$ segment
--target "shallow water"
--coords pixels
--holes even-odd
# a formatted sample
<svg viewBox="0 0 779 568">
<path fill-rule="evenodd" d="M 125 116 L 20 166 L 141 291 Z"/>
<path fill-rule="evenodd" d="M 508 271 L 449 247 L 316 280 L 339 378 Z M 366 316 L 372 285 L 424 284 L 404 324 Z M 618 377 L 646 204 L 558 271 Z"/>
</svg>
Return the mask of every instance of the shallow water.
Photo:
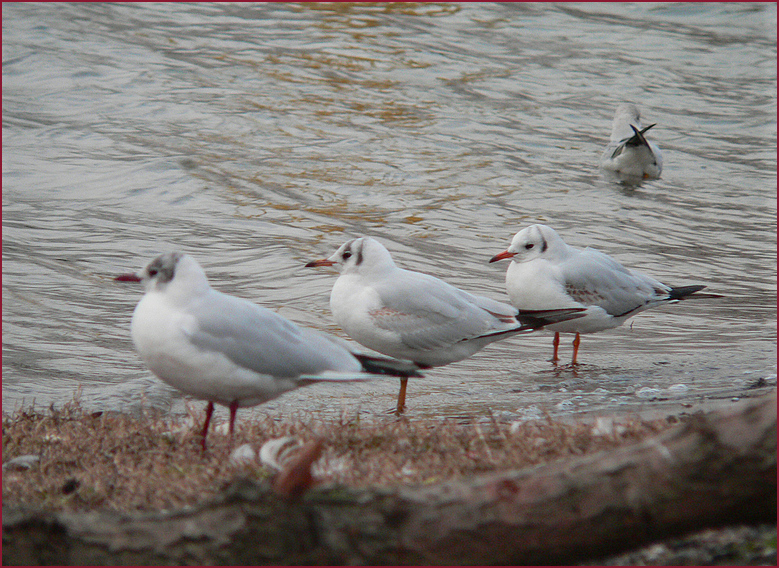
<svg viewBox="0 0 779 568">
<path fill-rule="evenodd" d="M 182 411 L 183 400 L 147 372 L 131 345 L 128 322 L 142 290 L 111 281 L 114 274 L 139 269 L 158 253 L 178 248 L 197 257 L 219 290 L 254 300 L 299 323 L 339 334 L 327 307 L 335 273 L 302 268 L 306 261 L 328 255 L 347 238 L 367 233 L 381 239 L 401 266 L 429 273 L 468 290 L 503 300 L 506 263 L 487 264 L 523 226 L 539 221 L 555 227 L 571 245 L 595 247 L 674 286 L 702 282 L 725 299 L 691 301 L 646 312 L 619 329 L 583 337 L 578 369 L 550 364 L 551 333 L 520 337 L 492 345 L 468 360 L 435 370 L 409 386 L 410 416 L 520 417 L 688 409 L 708 401 L 749 396 L 776 385 L 776 14 L 775 4 L 202 4 L 3 4 L 3 410 L 68 402 L 79 389 L 82 405 L 133 412 L 145 404 Z M 662 178 L 635 187 L 603 177 L 597 166 L 617 103 L 629 100 L 637 103 L 666 159 Z M 260 406 L 254 412 L 358 412 L 371 417 L 393 407 L 397 380 L 344 387 L 312 386 Z M 570 337 L 564 337 L 563 359 L 570 357 Z"/>
</svg>

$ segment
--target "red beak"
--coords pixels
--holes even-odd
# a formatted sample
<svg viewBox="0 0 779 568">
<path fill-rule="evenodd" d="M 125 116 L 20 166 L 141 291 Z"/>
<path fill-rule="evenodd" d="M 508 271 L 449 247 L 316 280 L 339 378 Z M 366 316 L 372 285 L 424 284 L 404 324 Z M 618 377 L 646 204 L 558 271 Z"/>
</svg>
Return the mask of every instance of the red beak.
<svg viewBox="0 0 779 568">
<path fill-rule="evenodd" d="M 304 266 L 306 267 L 313 267 L 332 266 L 336 263 L 335 262 L 328 259 L 319 259 L 321 260 L 317 260 L 309 262 Z"/>
<path fill-rule="evenodd" d="M 491 258 L 490 263 L 506 259 L 512 258 L 517 253 L 508 252 L 510 251 L 506 250 L 496 255 Z"/>
<path fill-rule="evenodd" d="M 127 273 L 125 274 L 120 274 L 114 278 L 115 281 L 128 282 L 141 282 L 141 278 L 135 274 L 131 273 Z"/>
</svg>

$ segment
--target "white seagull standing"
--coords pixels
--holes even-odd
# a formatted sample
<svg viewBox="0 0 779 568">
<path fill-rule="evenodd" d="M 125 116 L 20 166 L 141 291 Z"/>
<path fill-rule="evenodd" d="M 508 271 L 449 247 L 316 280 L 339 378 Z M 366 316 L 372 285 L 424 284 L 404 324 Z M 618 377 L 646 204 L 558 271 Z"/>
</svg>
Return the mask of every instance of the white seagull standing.
<svg viewBox="0 0 779 568">
<path fill-rule="evenodd" d="M 131 325 L 132 339 L 141 357 L 152 372 L 162 380 L 188 395 L 208 401 L 201 445 L 205 451 L 207 431 L 215 403 L 227 406 L 230 411 L 229 431 L 231 442 L 237 408 L 258 405 L 299 387 L 321 381 L 351 381 L 375 378 L 371 373 L 399 376 L 420 376 L 414 368 L 401 362 L 352 353 L 335 337 L 300 327 L 271 311 L 246 300 L 225 294 L 211 288 L 202 267 L 190 256 L 175 252 L 158 256 L 139 274 L 123 274 L 114 279 L 121 281 L 143 282 L 146 292 L 134 310 Z"/>
<path fill-rule="evenodd" d="M 374 238 L 362 237 L 345 242 L 330 258 L 309 262 L 306 267 L 338 266 L 341 274 L 333 286 L 330 298 L 330 307 L 335 320 L 351 338 L 364 346 L 389 356 L 412 361 L 423 368 L 439 366 L 465 359 L 493 342 L 518 333 L 530 332 L 549 324 L 581 316 L 582 309 L 558 309 L 522 312 L 507 304 L 463 291 L 435 277 L 397 267 L 387 249 Z M 401 377 L 401 385 L 396 413 L 404 412 L 407 379 Z"/>
<path fill-rule="evenodd" d="M 644 134 L 656 124 L 642 127 L 638 108 L 633 103 L 621 103 L 617 107 L 613 123 L 610 141 L 603 154 L 601 160 L 602 168 L 612 171 L 626 178 L 641 179 L 656 179 L 660 177 L 663 164 L 662 155 L 659 148 L 655 143 L 648 141 Z"/>
<path fill-rule="evenodd" d="M 585 316 L 578 319 L 547 326 L 548 330 L 555 331 L 553 362 L 558 360 L 559 332 L 574 333 L 572 365 L 576 364 L 581 334 L 593 333 L 619 326 L 629 318 L 646 309 L 685 299 L 705 288 L 704 284 L 673 288 L 643 274 L 629 270 L 608 255 L 591 248 L 581 250 L 567 245 L 553 228 L 536 223 L 520 231 L 514 236 L 508 249 L 492 257 L 490 262 L 511 259 L 506 275 L 506 287 L 511 303 L 521 310 L 579 307 L 587 309 Z M 696 298 L 720 298 L 718 294 L 696 294 Z"/>
</svg>

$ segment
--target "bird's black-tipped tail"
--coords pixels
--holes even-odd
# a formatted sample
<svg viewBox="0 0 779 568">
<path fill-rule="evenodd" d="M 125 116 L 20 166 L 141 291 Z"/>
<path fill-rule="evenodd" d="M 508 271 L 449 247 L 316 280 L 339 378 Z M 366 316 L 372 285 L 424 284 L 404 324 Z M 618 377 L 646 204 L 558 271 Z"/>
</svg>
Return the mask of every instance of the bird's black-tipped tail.
<svg viewBox="0 0 779 568">
<path fill-rule="evenodd" d="M 678 301 L 686 299 L 695 294 L 694 298 L 723 298 L 723 295 L 710 293 L 697 294 L 697 292 L 707 287 L 704 285 L 692 285 L 680 287 L 672 288 L 669 293 L 669 300 L 674 301 Z"/>
<path fill-rule="evenodd" d="M 520 310 L 516 317 L 520 325 L 511 329 L 496 331 L 484 334 L 479 337 L 489 337 L 497 339 L 501 336 L 511 336 L 517 334 L 529 333 L 533 331 L 541 329 L 545 326 L 570 320 L 579 318 L 585 316 L 586 308 L 564 308 L 560 309 L 538 310 Z"/>
<path fill-rule="evenodd" d="M 564 308 L 562 309 L 536 310 L 519 310 L 517 318 L 522 325 L 522 329 L 534 330 L 549 325 L 583 317 L 587 308 Z"/>
<path fill-rule="evenodd" d="M 419 378 L 425 376 L 418 371 L 425 367 L 409 361 L 395 359 L 352 352 L 352 355 L 359 360 L 363 367 L 365 373 L 380 374 L 401 377 L 415 377 Z"/>
<path fill-rule="evenodd" d="M 638 130 L 634 125 L 630 125 L 632 130 L 634 131 L 634 135 L 624 143 L 626 147 L 650 146 L 646 139 L 644 135 L 648 130 L 652 128 L 656 124 L 652 124 L 640 130 Z"/>
</svg>

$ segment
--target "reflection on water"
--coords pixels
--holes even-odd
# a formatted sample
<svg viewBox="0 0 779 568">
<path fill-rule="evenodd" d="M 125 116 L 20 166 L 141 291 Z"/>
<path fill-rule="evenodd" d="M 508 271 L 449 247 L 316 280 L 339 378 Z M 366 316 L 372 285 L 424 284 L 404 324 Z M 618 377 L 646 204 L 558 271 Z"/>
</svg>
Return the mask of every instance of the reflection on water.
<svg viewBox="0 0 779 568">
<path fill-rule="evenodd" d="M 429 273 L 476 293 L 504 300 L 504 269 L 487 263 L 523 225 L 549 223 L 573 246 L 593 246 L 671 285 L 702 283 L 727 298 L 670 306 L 641 314 L 628 326 L 583 338 L 579 369 L 551 367 L 551 334 L 516 338 L 491 346 L 467 361 L 435 370 L 409 387 L 409 404 L 414 415 L 483 416 L 491 411 L 513 416 L 631 410 L 749 395 L 748 387 L 768 376 L 775 385 L 776 197 L 776 13 L 774 4 L 254 4 L 9 4 L 3 7 L 3 409 L 68 401 L 80 384 L 85 404 L 130 411 L 145 403 L 181 411 L 181 400 L 145 370 L 129 341 L 129 319 L 141 292 L 112 283 L 113 274 L 139 268 L 163 250 L 181 249 L 197 257 L 219 290 L 257 301 L 304 325 L 341 334 L 329 315 L 328 296 L 336 275 L 302 270 L 306 261 L 330 253 L 348 237 L 369 233 L 385 242 L 400 266 Z M 631 186 L 616 183 L 598 172 L 598 159 L 608 139 L 615 106 L 624 99 L 637 102 L 666 158 L 662 179 Z M 392 407 L 397 381 L 303 389 L 257 408 L 256 412 L 356 411 L 372 416 Z"/>
</svg>

